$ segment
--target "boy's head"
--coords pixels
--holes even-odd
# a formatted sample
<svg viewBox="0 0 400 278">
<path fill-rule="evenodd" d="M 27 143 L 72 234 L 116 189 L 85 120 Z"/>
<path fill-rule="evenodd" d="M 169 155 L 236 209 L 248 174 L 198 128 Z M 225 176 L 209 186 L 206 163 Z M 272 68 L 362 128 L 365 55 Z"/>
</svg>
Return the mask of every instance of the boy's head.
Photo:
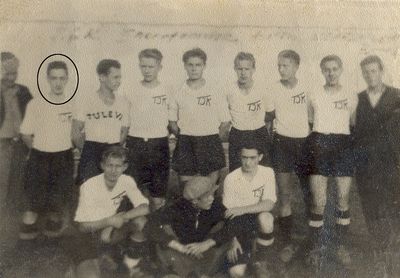
<svg viewBox="0 0 400 278">
<path fill-rule="evenodd" d="M 375 55 L 370 55 L 365 58 L 361 61 L 360 65 L 362 72 L 363 77 L 369 87 L 375 87 L 381 84 L 382 84 L 383 73 L 384 69 L 383 63 L 380 57 Z"/>
<path fill-rule="evenodd" d="M 321 60 L 320 65 L 321 70 L 323 75 L 324 75 L 326 81 L 326 85 L 330 86 L 334 86 L 339 84 L 339 79 L 343 71 L 343 65 L 342 61 L 339 56 L 335 55 L 328 55 Z"/>
<path fill-rule="evenodd" d="M 282 80 L 287 80 L 295 78 L 295 76 L 300 64 L 300 57 L 298 53 L 292 50 L 282 50 L 278 55 L 278 70 Z"/>
<path fill-rule="evenodd" d="M 128 167 L 127 160 L 127 153 L 124 147 L 118 146 L 111 146 L 103 152 L 102 157 L 101 163 L 101 167 L 104 173 L 105 180 L 111 183 L 116 183 L 118 179 Z"/>
<path fill-rule="evenodd" d="M 214 200 L 214 194 L 218 187 L 217 185 L 213 184 L 209 177 L 201 176 L 195 176 L 185 184 L 183 192 L 183 198 L 191 202 L 193 206 L 201 210 L 206 210 L 210 209 Z"/>
<path fill-rule="evenodd" d="M 151 82 L 155 80 L 157 80 L 159 71 L 161 70 L 162 66 L 161 67 L 161 62 L 163 57 L 161 52 L 157 49 L 143 49 L 139 54 L 139 66 L 145 82 Z"/>
<path fill-rule="evenodd" d="M 207 57 L 206 53 L 201 49 L 199 48 L 194 48 L 184 53 L 182 59 L 184 63 L 185 70 L 187 71 L 188 78 L 191 80 L 197 80 L 202 78 L 204 68 L 205 68 Z"/>
<path fill-rule="evenodd" d="M 253 55 L 254 54 L 243 52 L 239 52 L 235 58 L 234 61 L 234 68 L 237 75 L 238 81 L 238 82 L 242 84 L 246 84 L 252 81 L 252 77 L 255 71 L 255 59 Z"/>
<path fill-rule="evenodd" d="M 67 64 L 63 61 L 53 61 L 48 64 L 47 69 L 47 79 L 50 87 L 51 93 L 52 93 L 56 95 L 62 95 L 64 92 L 65 87 L 68 81 L 68 69 Z"/>
<path fill-rule="evenodd" d="M 241 157 L 242 171 L 245 172 L 252 172 L 256 170 L 260 161 L 262 160 L 263 156 L 263 155 L 258 146 L 252 142 L 247 142 L 242 148 L 240 153 Z"/>
<path fill-rule="evenodd" d="M 98 64 L 96 70 L 100 80 L 101 84 L 105 86 L 108 90 L 114 91 L 117 90 L 121 83 L 121 65 L 117 60 L 107 59 L 102 59 Z"/>
<path fill-rule="evenodd" d="M 17 78 L 18 74 L 19 61 L 13 53 L 9 52 L 1 52 L 1 79 L 2 85 L 6 87 L 10 87 L 14 86 Z"/>
</svg>

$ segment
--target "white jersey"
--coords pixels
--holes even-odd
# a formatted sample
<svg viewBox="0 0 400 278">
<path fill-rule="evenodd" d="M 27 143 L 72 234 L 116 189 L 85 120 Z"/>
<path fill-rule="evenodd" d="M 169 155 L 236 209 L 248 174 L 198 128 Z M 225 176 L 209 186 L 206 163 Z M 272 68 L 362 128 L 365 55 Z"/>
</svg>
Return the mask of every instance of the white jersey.
<svg viewBox="0 0 400 278">
<path fill-rule="evenodd" d="M 159 138 L 168 136 L 168 91 L 166 87 L 161 84 L 154 88 L 150 88 L 143 86 L 139 81 L 133 88 L 132 92 L 125 95 L 130 104 L 130 124 L 129 135 L 134 137 L 147 138 Z"/>
<path fill-rule="evenodd" d="M 309 106 L 310 114 L 310 120 L 313 124 L 313 131 L 325 134 L 342 134 L 349 135 L 350 131 L 351 119 L 356 108 L 357 104 L 357 96 L 355 93 L 351 93 L 348 89 L 344 88 L 338 91 L 326 91 L 323 87 L 318 90 L 315 90 L 310 96 Z"/>
<path fill-rule="evenodd" d="M 177 121 L 180 129 L 180 133 L 184 135 L 198 136 L 202 136 L 218 134 L 221 122 L 226 122 L 230 121 L 230 116 L 226 96 L 217 86 L 206 83 L 203 87 L 196 89 L 191 88 L 185 83 L 181 88 L 173 97 L 170 104 L 170 108 L 169 119 L 172 121 Z"/>
<path fill-rule="evenodd" d="M 244 177 L 241 167 L 235 170 L 227 175 L 224 181 L 223 199 L 223 203 L 228 209 L 236 207 L 240 207 L 257 204 L 259 202 L 263 200 L 270 200 L 273 202 L 277 202 L 275 174 L 272 168 L 258 165 L 257 173 L 250 182 Z"/>
<path fill-rule="evenodd" d="M 72 103 L 70 102 L 60 105 L 54 105 L 49 103 L 40 97 L 33 99 L 28 103 L 25 116 L 20 128 L 20 132 L 25 135 L 33 135 L 33 148 L 45 152 L 55 152 L 64 151 L 72 148 L 71 135 L 72 111 Z"/>
<path fill-rule="evenodd" d="M 260 128 L 265 125 L 266 100 L 266 89 L 258 85 L 258 83 L 254 83 L 253 87 L 252 87 L 247 95 L 243 94 L 239 88 L 236 81 L 230 88 L 227 97 L 229 108 L 230 113 L 232 120 L 232 126 L 237 129 L 242 130 L 255 130 Z"/>
<path fill-rule="evenodd" d="M 138 188 L 133 178 L 124 174 L 120 176 L 115 187 L 110 191 L 105 184 L 104 173 L 91 178 L 81 185 L 80 192 L 79 201 L 74 220 L 77 222 L 91 222 L 96 221 L 115 215 L 124 197 L 127 197 L 135 207 L 140 205 L 149 203 Z"/>
<path fill-rule="evenodd" d="M 92 141 L 102 143 L 107 143 L 112 144 L 120 142 L 121 128 L 124 127 L 129 127 L 129 107 L 126 98 L 116 95 L 114 103 L 111 105 L 106 105 L 99 97 L 98 93 L 86 95 L 76 102 L 73 118 L 84 123 L 84 129 L 86 141 Z"/>
<path fill-rule="evenodd" d="M 308 136 L 309 132 L 307 101 L 309 92 L 303 84 L 299 82 L 295 87 L 290 89 L 286 87 L 279 81 L 271 86 L 268 91 L 267 108 L 267 112 L 275 111 L 275 115 L 276 133 L 283 136 L 295 138 L 303 138 Z"/>
</svg>

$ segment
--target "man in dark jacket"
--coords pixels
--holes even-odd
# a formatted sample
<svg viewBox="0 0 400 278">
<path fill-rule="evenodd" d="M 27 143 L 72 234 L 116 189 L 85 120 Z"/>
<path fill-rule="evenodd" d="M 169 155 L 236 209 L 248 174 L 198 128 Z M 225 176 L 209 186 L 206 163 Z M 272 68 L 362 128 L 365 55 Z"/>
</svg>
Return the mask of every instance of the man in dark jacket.
<svg viewBox="0 0 400 278">
<path fill-rule="evenodd" d="M 383 61 L 377 56 L 373 55 L 366 58 L 360 63 L 363 77 L 369 87 L 359 94 L 354 131 L 355 145 L 355 152 L 357 161 L 356 168 L 356 181 L 367 226 L 369 231 L 373 238 L 371 246 L 374 253 L 377 266 L 383 266 L 389 262 L 385 258 L 390 248 L 395 248 L 396 237 L 400 230 L 400 163 L 399 158 L 400 132 L 400 90 L 386 85 L 382 80 L 384 72 Z M 377 277 L 384 277 L 382 270 L 376 269 L 381 272 Z"/>
<path fill-rule="evenodd" d="M 151 217 L 146 228 L 148 236 L 153 242 L 157 243 L 157 254 L 166 272 L 176 274 L 182 277 L 198 277 L 215 274 L 224 261 L 229 242 L 232 238 L 229 234 L 227 229 L 224 225 L 224 218 L 225 208 L 220 201 L 214 199 L 214 193 L 217 188 L 208 177 L 196 177 L 188 181 L 185 186 L 182 199 L 158 212 Z"/>
<path fill-rule="evenodd" d="M 27 148 L 20 139 L 19 132 L 19 128 L 25 113 L 26 105 L 32 97 L 27 87 L 16 83 L 18 72 L 19 62 L 15 55 L 9 52 L 1 52 L 1 79 L 0 102 L 0 191 L 0 211 L 3 211 L 8 199 L 9 191 L 20 193 L 23 191 L 20 187 L 22 183 L 21 179 L 23 166 L 27 152 Z"/>
</svg>

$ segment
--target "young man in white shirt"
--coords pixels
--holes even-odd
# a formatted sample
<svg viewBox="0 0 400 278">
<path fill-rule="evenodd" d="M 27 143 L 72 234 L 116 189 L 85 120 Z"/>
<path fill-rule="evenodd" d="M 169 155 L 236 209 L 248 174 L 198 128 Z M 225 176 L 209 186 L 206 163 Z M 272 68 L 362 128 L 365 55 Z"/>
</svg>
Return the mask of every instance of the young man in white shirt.
<svg viewBox="0 0 400 278">
<path fill-rule="evenodd" d="M 31 149 L 25 179 L 25 186 L 29 202 L 29 209 L 23 214 L 22 225 L 19 235 L 21 239 L 34 239 L 39 233 L 38 218 L 47 216 L 44 234 L 51 237 L 60 235 L 63 225 L 62 217 L 66 202 L 72 194 L 74 164 L 70 134 L 72 117 L 72 106 L 70 102 L 60 105 L 51 104 L 39 96 L 28 103 L 26 114 L 20 129 L 23 141 Z M 62 61 L 53 61 L 47 65 L 47 80 L 51 88 L 47 98 L 53 102 L 60 103 L 66 100 L 64 89 L 68 81 L 68 69 L 66 63 Z"/>
<path fill-rule="evenodd" d="M 118 146 L 111 146 L 102 154 L 101 165 L 103 173 L 87 180 L 80 188 L 79 201 L 74 220 L 78 225 L 79 230 L 86 234 L 77 240 L 82 240 L 82 250 L 78 251 L 76 262 L 79 263 L 77 270 L 78 277 L 100 277 L 100 262 L 109 256 L 118 263 L 122 262 L 132 271 L 140 271 L 140 263 L 148 253 L 146 239 L 143 229 L 147 221 L 146 216 L 149 212 L 148 200 L 141 193 L 132 177 L 122 174 L 127 168 L 127 154 L 125 148 Z M 122 248 L 115 244 L 123 242 Z"/>
<path fill-rule="evenodd" d="M 74 111 L 72 127 L 72 139 L 74 143 L 81 151 L 81 156 L 78 171 L 77 183 L 80 184 L 89 178 L 99 174 L 101 170 L 98 164 L 101 159 L 102 152 L 108 147 L 112 145 L 121 145 L 125 143 L 126 138 L 129 126 L 129 108 L 125 99 L 115 94 L 121 82 L 121 65 L 117 60 L 106 59 L 100 61 L 97 67 L 97 71 L 100 83 L 100 87 L 95 94 L 89 94 L 81 96 L 76 103 Z"/>
<path fill-rule="evenodd" d="M 253 81 L 253 75 L 255 71 L 255 58 L 251 53 L 239 52 L 235 58 L 234 63 L 234 68 L 238 78 L 237 82 L 230 88 L 227 97 L 231 116 L 232 127 L 229 134 L 229 171 L 231 172 L 240 167 L 241 167 L 241 160 L 240 153 L 243 145 L 249 140 L 253 140 L 263 151 L 263 158 L 261 162 L 262 165 L 271 166 L 270 149 L 270 138 L 265 123 L 266 102 L 265 97 L 266 91 L 258 83 Z"/>
<path fill-rule="evenodd" d="M 165 85 L 160 83 L 158 79 L 158 74 L 162 68 L 161 62 L 163 57 L 161 52 L 157 49 L 144 49 L 139 54 L 139 65 L 143 78 L 133 89 L 131 93 L 125 95 L 130 104 L 130 127 L 126 143 L 126 145 L 129 150 L 129 165 L 127 173 L 133 177 L 142 191 L 150 197 L 154 208 L 158 208 L 164 204 L 166 195 L 169 175 L 169 168 L 168 115 L 168 91 Z"/>
<path fill-rule="evenodd" d="M 220 136 L 224 138 L 228 132 L 230 117 L 225 95 L 218 89 L 216 85 L 208 82 L 203 78 L 203 71 L 206 65 L 207 55 L 201 48 L 196 48 L 185 52 L 182 59 L 188 78 L 181 88 L 174 96 L 170 103 L 169 124 L 171 130 L 177 137 L 177 144 L 173 156 L 172 167 L 178 174 L 182 184 L 197 175 L 205 176 L 209 176 L 214 184 L 217 182 L 220 174 L 220 170 L 226 165 L 225 157 Z"/>
<path fill-rule="evenodd" d="M 312 249 L 309 255 L 309 263 L 318 266 L 321 255 L 321 231 L 324 223 L 323 219 L 327 196 L 328 178 L 333 177 L 336 183 L 337 195 L 336 226 L 336 233 L 338 244 L 336 251 L 336 259 L 345 266 L 351 264 L 351 258 L 347 246 L 347 235 L 350 222 L 349 205 L 349 195 L 354 169 L 354 159 L 352 141 L 350 134 L 350 127 L 354 121 L 354 112 L 357 104 L 356 95 L 340 84 L 340 79 L 343 69 L 341 59 L 335 55 L 328 55 L 321 60 L 320 66 L 326 81 L 325 85 L 312 93 L 309 99 L 310 122 L 313 126 L 313 130 L 308 139 L 310 170 L 310 185 L 312 196 L 312 205 L 309 226 L 311 231 Z"/>
<path fill-rule="evenodd" d="M 267 256 L 271 255 L 271 247 L 274 241 L 273 230 L 273 226 L 274 218 L 271 212 L 276 202 L 276 192 L 275 175 L 272 168 L 259 165 L 263 155 L 256 144 L 249 142 L 241 148 L 241 156 L 242 166 L 227 175 L 224 182 L 223 199 L 223 203 L 227 209 L 224 216 L 229 220 L 228 225 L 230 231 L 235 237 L 227 254 L 230 277 L 246 277 L 246 269 L 252 255 L 252 246 L 253 240 L 255 237 L 257 254 L 255 268 L 261 270 L 260 266 Z M 272 264 L 272 260 L 268 262 Z"/>
<path fill-rule="evenodd" d="M 278 55 L 278 69 L 281 79 L 269 88 L 267 107 L 267 122 L 275 122 L 275 133 L 273 137 L 273 164 L 276 175 L 279 192 L 279 217 L 278 221 L 282 238 L 284 242 L 284 247 L 281 252 L 280 257 L 283 262 L 289 262 L 300 246 L 292 242 L 291 237 L 293 224 L 293 220 L 291 202 L 293 191 L 293 185 L 292 174 L 295 173 L 299 179 L 300 185 L 303 192 L 303 197 L 305 204 L 306 215 L 309 216 L 309 212 L 311 199 L 306 169 L 304 169 L 303 156 L 305 141 L 310 132 L 309 130 L 307 100 L 308 91 L 304 83 L 298 80 L 296 76 L 300 63 L 300 58 L 299 54 L 292 50 L 283 50 Z"/>
</svg>

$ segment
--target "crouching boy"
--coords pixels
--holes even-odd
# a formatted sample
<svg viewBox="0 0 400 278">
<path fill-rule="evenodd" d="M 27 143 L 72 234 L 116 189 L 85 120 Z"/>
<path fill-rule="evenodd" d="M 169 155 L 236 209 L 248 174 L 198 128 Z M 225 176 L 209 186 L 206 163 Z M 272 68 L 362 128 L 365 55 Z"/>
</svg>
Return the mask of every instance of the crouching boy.
<svg viewBox="0 0 400 278">
<path fill-rule="evenodd" d="M 123 261 L 130 271 L 139 270 L 140 261 L 148 255 L 146 240 L 143 231 L 146 221 L 146 216 L 149 212 L 148 201 L 141 193 L 133 179 L 122 173 L 127 169 L 126 152 L 124 148 L 119 146 L 112 146 L 103 153 L 101 163 L 103 173 L 87 180 L 81 186 L 78 206 L 74 220 L 78 225 L 80 231 L 84 233 L 80 239 L 82 243 L 82 249 L 79 253 L 77 272 L 77 277 L 99 277 L 103 265 L 108 265 L 107 269 L 117 268 L 118 263 Z"/>
<path fill-rule="evenodd" d="M 231 239 L 224 225 L 224 218 L 225 208 L 220 201 L 214 200 L 214 193 L 217 188 L 208 177 L 197 176 L 187 182 L 185 185 L 182 198 L 172 205 L 161 210 L 152 215 L 147 224 L 146 229 L 150 239 L 157 244 L 157 254 L 165 275 L 170 274 L 178 275 L 181 277 L 202 277 L 217 273 L 225 259 L 228 242 Z"/>
<path fill-rule="evenodd" d="M 273 230 L 273 225 L 274 219 L 271 213 L 276 201 L 276 188 L 274 172 L 272 168 L 259 165 L 263 155 L 255 144 L 247 143 L 241 150 L 241 167 L 228 174 L 224 182 L 223 203 L 226 207 L 225 217 L 229 219 L 228 228 L 230 232 L 234 237 L 232 244 L 227 253 L 229 268 L 229 273 L 231 277 L 247 277 L 247 266 L 252 260 L 254 263 L 254 269 L 257 277 L 270 277 L 269 268 L 273 263 L 273 256 L 271 256 L 271 247 L 274 241 Z M 255 251 L 253 247 L 254 238 L 255 239 Z M 278 267 L 274 264 L 274 268 Z"/>
</svg>

